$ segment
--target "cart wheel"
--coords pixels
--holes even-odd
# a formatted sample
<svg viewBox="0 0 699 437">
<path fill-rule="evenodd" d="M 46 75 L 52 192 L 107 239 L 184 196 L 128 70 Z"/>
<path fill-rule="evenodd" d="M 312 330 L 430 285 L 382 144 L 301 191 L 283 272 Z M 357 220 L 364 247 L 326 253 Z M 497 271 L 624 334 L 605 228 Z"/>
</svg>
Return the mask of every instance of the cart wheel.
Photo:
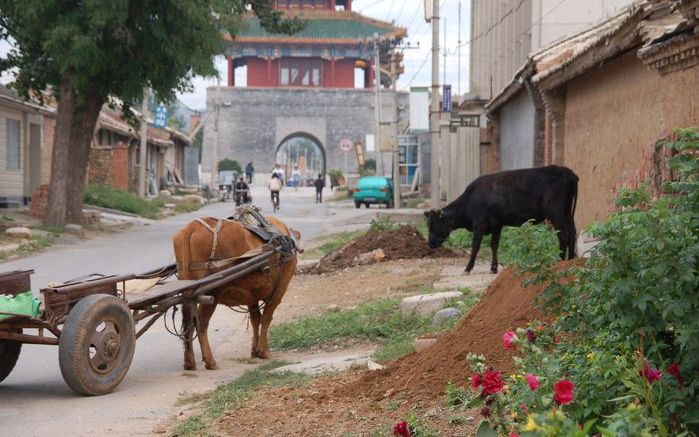
<svg viewBox="0 0 699 437">
<path fill-rule="evenodd" d="M 124 379 L 132 360 L 135 347 L 135 331 L 134 322 L 129 309 L 123 301 L 111 295 L 95 294 L 84 298 L 70 311 L 59 339 L 59 363 L 62 375 L 68 386 L 77 393 L 85 395 L 102 395 L 110 392 Z"/>
<path fill-rule="evenodd" d="M 15 366 L 21 350 L 22 343 L 14 341 L 4 340 L 0 340 L 0 382 L 7 378 Z M 23 331 L 19 330 L 16 332 L 20 333 Z"/>
</svg>

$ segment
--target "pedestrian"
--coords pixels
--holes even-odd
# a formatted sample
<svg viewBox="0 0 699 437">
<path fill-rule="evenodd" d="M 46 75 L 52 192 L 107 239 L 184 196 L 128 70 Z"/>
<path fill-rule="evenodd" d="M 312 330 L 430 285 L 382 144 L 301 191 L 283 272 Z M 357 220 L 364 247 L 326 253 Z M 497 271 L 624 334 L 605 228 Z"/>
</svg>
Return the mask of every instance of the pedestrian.
<svg viewBox="0 0 699 437">
<path fill-rule="evenodd" d="M 252 184 L 253 175 L 254 173 L 254 168 L 252 160 L 251 162 L 250 162 L 246 165 L 245 169 L 245 173 L 247 180 L 247 184 Z"/>
<path fill-rule="evenodd" d="M 280 199 L 279 195 L 282 188 L 282 184 L 280 179 L 277 173 L 273 173 L 269 181 L 268 186 L 270 193 L 274 212 L 276 212 L 279 208 L 280 203 Z"/>
<path fill-rule="evenodd" d="M 300 184 L 301 176 L 302 176 L 300 170 L 299 172 L 298 166 L 295 166 L 294 170 L 292 173 L 292 178 L 294 186 L 294 190 L 297 191 Z"/>
<path fill-rule="evenodd" d="M 315 201 L 317 203 L 322 203 L 322 191 L 325 185 L 325 183 L 324 179 L 321 174 L 319 174 L 317 179 L 314 181 L 315 191 L 316 192 Z"/>
</svg>

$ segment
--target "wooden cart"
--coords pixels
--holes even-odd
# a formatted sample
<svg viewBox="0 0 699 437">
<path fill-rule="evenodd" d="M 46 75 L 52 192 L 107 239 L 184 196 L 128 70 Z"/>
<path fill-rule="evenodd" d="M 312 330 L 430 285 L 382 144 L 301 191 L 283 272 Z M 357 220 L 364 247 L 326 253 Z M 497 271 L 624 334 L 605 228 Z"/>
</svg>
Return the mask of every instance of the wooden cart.
<svg viewBox="0 0 699 437">
<path fill-rule="evenodd" d="M 250 273 L 266 268 L 269 258 L 278 250 L 269 245 L 263 247 L 262 253 L 200 280 L 165 280 L 176 273 L 178 267 L 174 264 L 140 274 L 105 276 L 97 275 L 42 289 L 43 313 L 39 318 L 5 313 L 0 314 L 12 317 L 0 319 L 0 383 L 8 376 L 15 366 L 23 344 L 58 345 L 60 370 L 68 386 L 76 392 L 85 395 L 102 395 L 111 392 L 124 378 L 132 361 L 136 340 L 172 307 L 182 304 L 195 304 L 199 302 L 214 302 L 211 293 Z M 34 270 L 0 273 L 0 294 L 17 294 L 30 290 L 30 276 Z M 149 279 L 160 278 L 159 284 L 145 292 L 127 296 L 125 282 L 134 279 Z"/>
</svg>

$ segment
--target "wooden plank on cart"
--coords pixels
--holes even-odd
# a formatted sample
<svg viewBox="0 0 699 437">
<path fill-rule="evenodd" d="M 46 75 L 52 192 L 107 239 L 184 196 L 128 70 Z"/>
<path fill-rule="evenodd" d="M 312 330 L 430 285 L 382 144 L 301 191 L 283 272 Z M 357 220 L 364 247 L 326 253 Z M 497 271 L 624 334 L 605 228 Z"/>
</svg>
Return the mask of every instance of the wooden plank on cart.
<svg viewBox="0 0 699 437">
<path fill-rule="evenodd" d="M 133 299 L 129 298 L 128 303 L 129 308 L 134 309 L 140 309 L 154 304 L 161 300 L 191 289 L 196 285 L 198 281 L 192 280 L 178 280 L 158 285 L 145 292 L 134 297 Z"/>
</svg>

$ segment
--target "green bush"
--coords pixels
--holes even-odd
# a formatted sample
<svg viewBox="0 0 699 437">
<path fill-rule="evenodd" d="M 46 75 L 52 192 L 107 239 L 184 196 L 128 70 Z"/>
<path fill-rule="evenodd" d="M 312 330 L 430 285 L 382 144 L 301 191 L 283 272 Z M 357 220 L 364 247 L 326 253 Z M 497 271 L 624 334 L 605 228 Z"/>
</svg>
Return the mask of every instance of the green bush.
<svg viewBox="0 0 699 437">
<path fill-rule="evenodd" d="M 89 184 L 86 189 L 84 197 L 84 202 L 88 204 L 117 210 L 137 214 L 144 217 L 154 219 L 158 217 L 159 210 L 163 203 L 160 199 L 154 201 L 143 199 L 131 193 L 108 186 Z"/>
<path fill-rule="evenodd" d="M 542 295 L 542 302 L 548 313 L 558 317 L 552 325 L 541 329 L 535 324 L 517 330 L 513 341 L 518 350 L 517 374 L 507 381 L 508 389 L 487 396 L 491 411 L 499 412 L 490 418 L 490 425 L 502 431 L 514 429 L 526 435 L 568 435 L 580 425 L 606 436 L 621 435 L 697 435 L 699 431 L 699 214 L 699 135 L 695 129 L 677 130 L 675 140 L 662 144 L 676 153 L 670 163 L 680 179 L 663 186 L 664 196 L 656 200 L 645 186 L 635 190 L 622 190 L 616 200 L 620 210 L 602 223 L 593 224 L 588 230 L 601 241 L 584 265 L 572 266 L 566 271 L 557 271 L 549 245 L 539 241 L 532 226 L 524 226 L 511 246 L 520 259 L 518 267 L 535 275 L 535 281 L 550 282 Z M 558 405 L 554 398 L 554 382 L 566 378 L 575 384 L 573 402 Z M 542 385 L 535 390 L 530 388 L 523 376 L 535 374 Z M 483 366 L 482 357 L 471 357 L 472 365 Z"/>
<path fill-rule="evenodd" d="M 237 161 L 226 158 L 218 162 L 218 170 L 221 171 L 232 171 L 230 170 L 237 171 L 239 175 L 240 174 L 242 173 L 242 169 L 240 163 Z"/>
</svg>

